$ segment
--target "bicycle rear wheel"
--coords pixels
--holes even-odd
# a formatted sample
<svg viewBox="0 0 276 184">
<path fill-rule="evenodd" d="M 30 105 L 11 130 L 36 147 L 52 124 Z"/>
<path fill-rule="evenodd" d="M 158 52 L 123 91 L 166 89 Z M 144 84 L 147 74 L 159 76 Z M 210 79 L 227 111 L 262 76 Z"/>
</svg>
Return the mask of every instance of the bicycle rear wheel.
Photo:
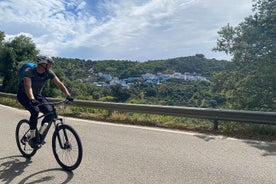
<svg viewBox="0 0 276 184">
<path fill-rule="evenodd" d="M 61 167 L 65 170 L 71 171 L 72 170 L 76 169 L 80 164 L 82 159 L 82 155 L 83 153 L 81 141 L 78 135 L 74 129 L 71 126 L 62 124 L 64 125 L 62 125 L 58 126 L 55 131 L 52 138 L 52 143 L 53 153 L 56 160 Z"/>
<path fill-rule="evenodd" d="M 24 157 L 26 158 L 30 158 L 36 154 L 37 150 L 33 148 L 28 144 L 27 139 L 27 133 L 28 133 L 30 129 L 29 125 L 29 121 L 25 119 L 24 119 L 20 121 L 19 122 L 17 125 L 15 134 L 16 140 L 17 145 L 19 150 Z"/>
</svg>

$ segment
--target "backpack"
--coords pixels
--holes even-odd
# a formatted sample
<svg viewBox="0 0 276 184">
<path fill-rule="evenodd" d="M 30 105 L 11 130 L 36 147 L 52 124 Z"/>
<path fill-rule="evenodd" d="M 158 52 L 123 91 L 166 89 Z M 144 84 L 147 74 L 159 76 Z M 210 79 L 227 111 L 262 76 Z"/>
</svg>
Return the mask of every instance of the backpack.
<svg viewBox="0 0 276 184">
<path fill-rule="evenodd" d="M 18 75 L 18 83 L 20 84 L 23 78 L 23 73 L 29 68 L 33 68 L 37 65 L 36 64 L 29 62 L 24 64 L 23 64 L 19 70 Z"/>
</svg>

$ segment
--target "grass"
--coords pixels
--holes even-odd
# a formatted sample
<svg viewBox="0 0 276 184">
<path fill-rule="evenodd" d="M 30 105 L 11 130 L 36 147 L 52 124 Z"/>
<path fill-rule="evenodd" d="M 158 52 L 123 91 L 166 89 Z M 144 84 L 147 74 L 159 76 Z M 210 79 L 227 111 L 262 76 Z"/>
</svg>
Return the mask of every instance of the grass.
<svg viewBox="0 0 276 184">
<path fill-rule="evenodd" d="M 136 125 L 174 129 L 197 132 L 210 134 L 217 135 L 221 135 L 243 139 L 259 140 L 260 141 L 276 142 L 276 126 L 270 125 L 252 124 L 248 123 L 230 122 L 219 122 L 219 126 L 218 130 L 214 130 L 212 121 L 192 118 L 174 117 L 172 116 L 147 114 L 133 113 L 113 112 L 106 110 L 90 108 L 86 108 L 78 107 L 71 105 L 64 108 L 63 110 L 61 106 L 59 108 L 59 113 L 67 116 L 80 118 L 94 120 L 111 122 L 116 123 Z M 22 109 L 22 106 L 18 103 L 16 99 L 1 97 L 0 100 L 0 104 L 14 107 Z"/>
</svg>

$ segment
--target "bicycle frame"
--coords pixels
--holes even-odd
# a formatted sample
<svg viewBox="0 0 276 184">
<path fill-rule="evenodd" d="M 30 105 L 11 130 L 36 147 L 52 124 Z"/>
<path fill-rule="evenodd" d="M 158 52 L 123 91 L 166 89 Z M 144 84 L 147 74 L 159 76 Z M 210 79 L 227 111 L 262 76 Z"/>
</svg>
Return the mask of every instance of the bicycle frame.
<svg viewBox="0 0 276 184">
<path fill-rule="evenodd" d="M 42 115 L 37 118 L 38 120 L 48 115 L 53 114 L 54 114 L 54 119 L 50 122 L 48 122 L 49 124 L 41 136 L 42 136 L 42 141 L 44 140 L 47 135 L 50 128 L 53 122 L 55 127 L 55 131 L 57 130 L 58 126 L 62 125 L 63 123 L 63 118 L 58 118 L 58 115 L 56 110 L 55 105 L 58 105 L 62 103 L 65 103 L 65 101 L 61 101 L 63 102 L 54 103 L 50 103 L 48 104 L 52 106 L 53 111 Z M 61 141 L 60 135 L 58 133 L 58 141 L 60 145 L 61 148 L 64 149 L 65 149 L 65 145 L 64 147 Z M 64 135 L 67 142 L 68 140 L 68 138 L 66 133 L 64 130 Z"/>
</svg>

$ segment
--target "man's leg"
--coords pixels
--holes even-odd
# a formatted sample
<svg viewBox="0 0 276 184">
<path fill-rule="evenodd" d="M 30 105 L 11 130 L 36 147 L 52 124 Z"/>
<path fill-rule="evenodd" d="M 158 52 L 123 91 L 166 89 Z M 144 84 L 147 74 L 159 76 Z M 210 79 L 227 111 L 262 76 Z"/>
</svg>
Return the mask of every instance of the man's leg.
<svg viewBox="0 0 276 184">
<path fill-rule="evenodd" d="M 31 115 L 30 116 L 29 122 L 30 124 L 30 128 L 31 130 L 35 130 L 37 127 L 37 120 L 39 113 L 39 107 L 35 106 L 33 106 L 30 104 L 30 100 L 28 99 L 27 95 L 23 93 L 24 94 L 18 94 L 17 97 L 18 100 L 23 107 L 29 111 Z"/>
<path fill-rule="evenodd" d="M 26 94 L 18 94 L 17 97 L 18 100 L 22 105 L 24 107 L 29 111 L 31 115 L 30 116 L 29 122 L 30 128 L 30 135 L 29 140 L 30 138 L 29 144 L 30 142 L 31 147 L 36 147 L 36 146 L 40 141 L 36 138 L 39 138 L 35 135 L 37 135 L 37 130 L 36 132 L 37 126 L 37 120 L 39 113 L 39 107 L 37 106 L 33 106 L 31 105 L 29 100 Z"/>
</svg>

